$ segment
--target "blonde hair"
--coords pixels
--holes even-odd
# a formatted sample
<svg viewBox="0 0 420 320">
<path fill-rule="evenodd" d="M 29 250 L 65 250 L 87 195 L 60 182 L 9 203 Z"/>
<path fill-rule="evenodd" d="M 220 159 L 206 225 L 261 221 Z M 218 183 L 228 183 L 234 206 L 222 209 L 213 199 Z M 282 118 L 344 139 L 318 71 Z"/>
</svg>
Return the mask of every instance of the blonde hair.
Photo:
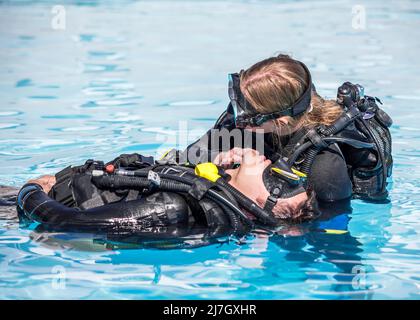
<svg viewBox="0 0 420 320">
<path fill-rule="evenodd" d="M 309 76 L 303 67 L 302 64 L 286 55 L 281 55 L 266 59 L 255 64 L 245 71 L 242 71 L 240 75 L 240 88 L 244 96 L 259 113 L 268 113 L 285 110 L 295 103 L 303 93 L 309 84 Z M 311 102 L 311 107 L 304 113 L 293 118 L 288 117 L 288 125 L 275 120 L 276 132 L 277 137 L 284 135 L 290 134 L 301 127 L 312 127 L 319 124 L 328 125 L 332 124 L 343 112 L 343 108 L 333 100 L 325 100 L 312 89 Z"/>
</svg>

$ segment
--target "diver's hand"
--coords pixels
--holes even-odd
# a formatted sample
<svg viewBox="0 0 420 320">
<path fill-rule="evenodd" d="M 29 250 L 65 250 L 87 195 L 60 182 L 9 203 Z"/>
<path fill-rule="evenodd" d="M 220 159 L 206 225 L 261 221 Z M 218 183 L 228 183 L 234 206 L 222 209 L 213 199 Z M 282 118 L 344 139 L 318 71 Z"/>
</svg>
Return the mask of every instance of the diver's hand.
<svg viewBox="0 0 420 320">
<path fill-rule="evenodd" d="M 41 186 L 42 187 L 44 192 L 47 193 L 49 192 L 56 182 L 56 180 L 55 176 L 49 175 L 45 175 L 36 179 L 32 179 L 27 182 L 28 183 L 35 183 Z"/>
<path fill-rule="evenodd" d="M 306 192 L 302 192 L 290 198 L 278 199 L 277 202 L 272 211 L 275 217 L 279 219 L 298 220 L 306 213 L 302 210 L 309 198 Z"/>
<path fill-rule="evenodd" d="M 235 163 L 242 163 L 243 156 L 246 149 L 236 147 L 232 149 L 231 150 L 219 153 L 213 161 L 213 163 L 226 169 L 227 168 L 231 165 Z"/>
</svg>

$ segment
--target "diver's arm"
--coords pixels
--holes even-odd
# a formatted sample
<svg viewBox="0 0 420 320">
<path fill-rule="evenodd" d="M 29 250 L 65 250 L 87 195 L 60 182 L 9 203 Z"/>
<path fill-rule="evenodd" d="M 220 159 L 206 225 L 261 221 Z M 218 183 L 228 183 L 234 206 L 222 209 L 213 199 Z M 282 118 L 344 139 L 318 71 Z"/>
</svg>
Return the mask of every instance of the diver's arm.
<svg viewBox="0 0 420 320">
<path fill-rule="evenodd" d="M 135 227 L 162 226 L 180 223 L 186 223 L 188 220 L 188 205 L 182 197 L 174 193 L 168 193 L 162 192 L 150 195 L 156 199 L 150 199 L 144 198 L 125 202 L 123 201 L 112 203 L 99 207 L 83 210 L 68 207 L 49 197 L 43 190 L 39 184 L 30 183 L 23 186 L 18 195 L 17 204 L 20 212 L 33 221 L 41 223 L 47 227 L 51 227 L 55 229 L 76 229 L 100 230 L 118 227 Z"/>
<path fill-rule="evenodd" d="M 188 146 L 180 155 L 180 162 L 183 163 L 188 162 L 194 165 L 201 163 L 210 162 L 212 157 L 210 153 L 211 151 L 210 138 L 211 140 L 211 128 L 201 137 L 193 143 Z"/>
<path fill-rule="evenodd" d="M 321 152 L 316 156 L 309 175 L 309 184 L 314 190 L 319 200 L 329 202 L 338 201 L 351 198 L 352 194 L 352 186 L 350 178 L 347 171 L 347 167 L 345 161 L 337 149 L 333 145 L 332 147 Z"/>
<path fill-rule="evenodd" d="M 213 162 L 219 154 L 223 151 L 222 149 L 224 146 L 220 143 L 219 139 L 221 136 L 217 129 L 212 128 L 208 131 L 199 139 L 187 147 L 180 155 L 181 162 L 188 162 L 195 165 L 201 163 L 209 162 Z M 233 148 L 234 146 L 230 145 L 230 146 L 225 147 L 226 151 L 231 149 L 229 147 Z"/>
<path fill-rule="evenodd" d="M 212 162 L 222 150 L 212 150 L 212 144 L 217 141 L 211 141 L 216 136 L 211 134 L 214 133 L 214 130 L 219 130 L 223 128 L 229 130 L 233 129 L 233 123 L 227 116 L 226 110 L 219 117 L 214 126 L 210 129 L 201 137 L 193 143 L 188 146 L 186 150 L 181 153 L 181 160 L 193 164 L 208 162 Z"/>
<path fill-rule="evenodd" d="M 41 186 L 45 193 L 48 193 L 54 185 L 56 183 L 56 179 L 55 176 L 49 175 L 44 175 L 36 179 L 32 179 L 27 182 L 27 184 L 36 184 Z"/>
</svg>

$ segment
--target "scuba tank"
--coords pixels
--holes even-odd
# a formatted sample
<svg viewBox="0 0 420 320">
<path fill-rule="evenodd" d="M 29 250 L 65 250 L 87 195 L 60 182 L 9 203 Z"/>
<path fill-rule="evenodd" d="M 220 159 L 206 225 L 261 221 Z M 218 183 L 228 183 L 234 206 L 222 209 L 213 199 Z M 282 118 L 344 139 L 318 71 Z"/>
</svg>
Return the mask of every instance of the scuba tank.
<svg viewBox="0 0 420 320">
<path fill-rule="evenodd" d="M 357 132 L 363 137 L 374 144 L 375 148 L 369 151 L 365 150 L 357 150 L 346 147 L 342 148 L 343 154 L 346 160 L 353 185 L 354 198 L 375 201 L 383 201 L 387 199 L 388 193 L 386 189 L 387 183 L 387 178 L 391 177 L 393 165 L 392 150 L 392 139 L 389 129 L 393 123 L 391 117 L 377 105 L 382 103 L 378 98 L 365 95 L 363 87 L 357 84 L 355 85 L 349 82 L 345 82 L 338 90 L 337 98 L 337 102 L 347 109 L 355 106 L 361 113 L 361 117 L 355 120 L 353 130 Z M 345 135 L 346 131 L 341 133 Z"/>
<path fill-rule="evenodd" d="M 371 201 L 386 201 L 388 194 L 386 187 L 386 179 L 392 175 L 392 141 L 389 128 L 392 124 L 392 120 L 388 114 L 379 107 L 377 103 L 383 104 L 378 98 L 365 96 L 363 87 L 357 84 L 356 85 L 346 82 L 338 88 L 337 101 L 343 108 L 344 112 L 331 126 L 322 125 L 309 130 L 291 151 L 288 160 L 289 165 L 294 165 L 301 160 L 298 166 L 303 173 L 308 174 L 318 153 L 332 144 L 338 144 L 346 162 L 353 187 L 353 198 Z"/>
</svg>

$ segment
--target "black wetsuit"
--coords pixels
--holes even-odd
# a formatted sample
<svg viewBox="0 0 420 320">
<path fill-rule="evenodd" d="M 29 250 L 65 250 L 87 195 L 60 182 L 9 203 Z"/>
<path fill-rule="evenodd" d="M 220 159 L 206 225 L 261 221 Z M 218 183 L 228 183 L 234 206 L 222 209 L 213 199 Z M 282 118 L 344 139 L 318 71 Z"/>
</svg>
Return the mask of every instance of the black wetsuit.
<svg viewBox="0 0 420 320">
<path fill-rule="evenodd" d="M 189 230 L 189 234 L 195 230 L 205 230 L 206 237 L 213 237 L 230 234 L 242 234 L 248 230 L 248 225 L 238 218 L 219 201 L 204 195 L 207 191 L 206 184 L 196 177 L 193 169 L 176 166 L 146 166 L 142 169 L 137 169 L 136 173 L 148 173 L 150 168 L 164 176 L 171 172 L 176 179 L 172 181 L 163 179 L 158 189 L 148 178 L 106 175 L 94 176 L 98 163 L 89 159 L 83 166 L 65 168 L 56 175 L 56 183 L 48 194 L 44 193 L 41 187 L 35 184 L 26 184 L 20 191 L 17 203 L 21 219 L 39 222 L 46 228 L 54 230 L 73 230 L 95 231 L 126 230 L 144 232 L 153 229 L 156 236 L 174 236 L 182 230 Z M 134 159 L 133 164 L 140 155 L 123 155 L 124 159 Z M 177 184 L 177 179 L 191 179 L 191 186 L 181 182 Z M 112 162 L 117 163 L 121 156 Z M 213 194 L 222 192 L 213 190 Z M 169 234 L 167 227 L 171 227 Z"/>
<path fill-rule="evenodd" d="M 37 232 L 86 232 L 104 236 L 109 245 L 124 247 L 124 244 L 138 245 L 142 247 L 164 249 L 197 247 L 219 242 L 220 238 L 234 234 L 239 235 L 248 231 L 244 229 L 234 231 L 225 214 L 222 214 L 215 204 L 209 201 L 202 200 L 198 203 L 187 199 L 181 195 L 173 192 L 157 192 L 129 201 L 125 198 L 119 201 L 97 207 L 93 207 L 84 210 L 78 206 L 68 207 L 50 197 L 34 184 L 28 184 L 26 188 L 34 188 L 30 191 L 25 193 L 24 200 L 17 200 L 22 203 L 18 208 L 18 215 L 21 225 L 29 225 L 34 221 L 40 223 L 36 228 Z M 203 212 L 202 206 L 207 206 L 208 212 Z"/>
</svg>

